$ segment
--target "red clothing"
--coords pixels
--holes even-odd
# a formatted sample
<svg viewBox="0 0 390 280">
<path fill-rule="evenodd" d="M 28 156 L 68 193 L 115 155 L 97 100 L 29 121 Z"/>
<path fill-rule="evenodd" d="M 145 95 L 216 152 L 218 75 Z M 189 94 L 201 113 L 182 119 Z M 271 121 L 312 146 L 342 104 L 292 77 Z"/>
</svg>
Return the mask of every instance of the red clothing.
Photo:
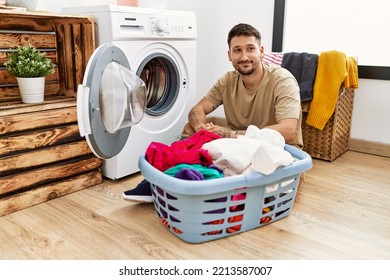
<svg viewBox="0 0 390 280">
<path fill-rule="evenodd" d="M 159 170 L 164 171 L 174 166 L 182 163 L 189 164 L 201 164 L 205 166 L 209 166 L 213 163 L 211 157 L 206 150 L 202 149 L 201 148 L 203 144 L 222 137 L 218 135 L 205 130 L 201 130 L 196 133 L 187 139 L 174 142 L 171 146 L 157 142 L 152 142 L 148 147 L 146 151 L 146 157 L 147 161 Z"/>
<path fill-rule="evenodd" d="M 170 146 L 177 148 L 185 150 L 190 150 L 199 149 L 203 146 L 202 145 L 213 140 L 217 139 L 222 138 L 222 137 L 206 130 L 201 130 L 199 131 L 188 138 L 183 140 L 180 140 L 175 142 Z"/>
</svg>

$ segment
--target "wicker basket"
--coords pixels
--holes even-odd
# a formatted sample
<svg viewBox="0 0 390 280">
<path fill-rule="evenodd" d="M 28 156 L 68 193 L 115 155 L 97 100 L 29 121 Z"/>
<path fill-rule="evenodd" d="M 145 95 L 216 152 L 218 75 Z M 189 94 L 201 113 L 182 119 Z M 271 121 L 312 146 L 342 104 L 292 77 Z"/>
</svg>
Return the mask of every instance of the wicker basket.
<svg viewBox="0 0 390 280">
<path fill-rule="evenodd" d="M 304 146 L 303 148 L 311 157 L 329 161 L 333 161 L 348 150 L 350 142 L 350 132 L 352 116 L 354 93 L 354 89 L 342 89 L 334 112 L 322 131 L 306 124 L 306 121 L 308 114 L 310 103 L 303 103 L 302 108 L 302 133 Z"/>
</svg>

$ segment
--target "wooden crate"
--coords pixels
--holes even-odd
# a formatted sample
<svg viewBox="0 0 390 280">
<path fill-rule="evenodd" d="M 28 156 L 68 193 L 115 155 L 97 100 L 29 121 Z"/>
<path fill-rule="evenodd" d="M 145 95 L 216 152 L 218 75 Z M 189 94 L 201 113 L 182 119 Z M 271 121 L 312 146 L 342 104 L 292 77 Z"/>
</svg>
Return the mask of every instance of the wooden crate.
<svg viewBox="0 0 390 280">
<path fill-rule="evenodd" d="M 86 142 L 79 134 L 77 123 L 76 104 L 76 93 L 78 84 L 82 83 L 83 76 L 88 60 L 95 48 L 94 23 L 92 18 L 84 17 L 27 12 L 0 11 L 0 216 L 65 195 L 102 182 L 101 161 L 93 155 Z M 25 44 L 31 44 L 39 50 L 46 51 L 48 55 L 56 65 L 56 70 L 53 75 L 46 77 L 45 90 L 45 102 L 38 104 L 22 104 L 15 78 L 3 66 L 9 50 Z"/>
<path fill-rule="evenodd" d="M 354 95 L 354 89 L 346 89 L 342 88 L 340 92 L 334 113 L 328 121 L 323 130 L 320 130 L 306 124 L 309 108 L 310 110 L 310 102 L 304 102 L 302 106 L 302 133 L 304 145 L 303 149 L 312 157 L 329 161 L 333 161 L 349 149 L 352 116 Z"/>
</svg>

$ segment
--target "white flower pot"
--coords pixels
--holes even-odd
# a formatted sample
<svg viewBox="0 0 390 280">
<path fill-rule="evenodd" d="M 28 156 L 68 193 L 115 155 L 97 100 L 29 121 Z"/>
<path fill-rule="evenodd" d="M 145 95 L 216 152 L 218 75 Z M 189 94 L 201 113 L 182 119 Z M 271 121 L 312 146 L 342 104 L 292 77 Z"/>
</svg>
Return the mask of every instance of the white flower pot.
<svg viewBox="0 0 390 280">
<path fill-rule="evenodd" d="M 23 78 L 17 77 L 17 80 L 22 100 L 23 103 L 40 103 L 44 101 L 44 93 L 45 81 L 45 77 L 29 78 Z"/>
</svg>

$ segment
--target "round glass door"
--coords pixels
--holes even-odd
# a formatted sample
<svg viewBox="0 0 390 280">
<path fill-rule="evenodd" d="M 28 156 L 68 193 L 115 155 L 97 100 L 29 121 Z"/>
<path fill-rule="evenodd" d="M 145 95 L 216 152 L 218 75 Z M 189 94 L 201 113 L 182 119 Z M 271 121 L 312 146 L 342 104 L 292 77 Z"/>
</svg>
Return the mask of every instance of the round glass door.
<svg viewBox="0 0 390 280">
<path fill-rule="evenodd" d="M 146 106 L 146 87 L 144 82 L 133 72 L 129 70 L 130 66 L 126 56 L 121 49 L 111 44 L 103 44 L 96 49 L 89 60 L 84 77 L 83 84 L 78 86 L 77 101 L 77 117 L 81 136 L 85 136 L 89 146 L 94 153 L 100 158 L 107 159 L 117 155 L 123 148 L 127 141 L 132 125 L 136 124 L 143 118 Z"/>
<path fill-rule="evenodd" d="M 159 116 L 164 114 L 170 110 L 176 101 L 179 93 L 179 73 L 177 67 L 171 58 L 163 54 L 156 53 L 145 58 L 139 67 L 137 73 L 138 76 L 145 82 L 147 91 L 146 98 L 146 113 L 152 116 Z"/>
</svg>

